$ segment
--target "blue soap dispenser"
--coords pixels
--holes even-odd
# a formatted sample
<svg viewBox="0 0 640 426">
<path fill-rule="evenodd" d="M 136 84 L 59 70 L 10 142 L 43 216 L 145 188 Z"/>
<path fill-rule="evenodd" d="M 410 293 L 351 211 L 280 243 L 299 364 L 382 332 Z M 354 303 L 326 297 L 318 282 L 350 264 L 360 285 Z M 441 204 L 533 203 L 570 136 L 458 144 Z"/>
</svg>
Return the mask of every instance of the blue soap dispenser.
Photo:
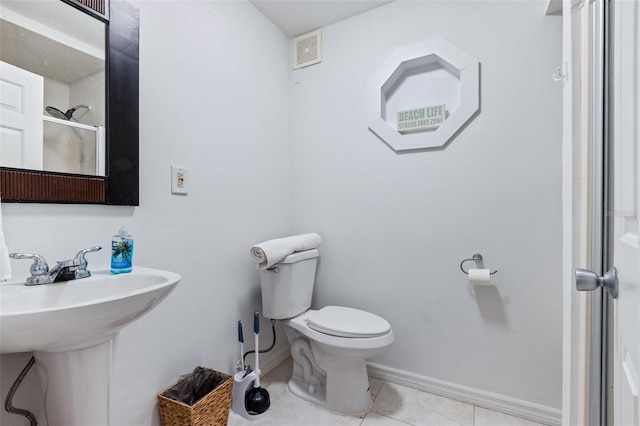
<svg viewBox="0 0 640 426">
<path fill-rule="evenodd" d="M 134 243 L 133 236 L 128 234 L 127 228 L 123 225 L 119 230 L 117 235 L 114 235 L 112 239 L 111 273 L 114 274 L 128 273 L 132 271 L 132 266 Z"/>
</svg>

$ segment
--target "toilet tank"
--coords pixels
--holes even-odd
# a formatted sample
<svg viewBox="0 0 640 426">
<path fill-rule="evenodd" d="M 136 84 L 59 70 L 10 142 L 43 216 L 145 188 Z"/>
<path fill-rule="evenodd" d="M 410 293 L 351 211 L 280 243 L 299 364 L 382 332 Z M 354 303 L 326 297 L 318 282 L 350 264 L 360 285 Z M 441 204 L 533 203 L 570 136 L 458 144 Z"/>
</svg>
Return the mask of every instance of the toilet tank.
<svg viewBox="0 0 640 426">
<path fill-rule="evenodd" d="M 319 252 L 315 249 L 290 254 L 286 257 L 269 269 L 260 269 L 260 275 L 262 295 L 263 316 L 272 319 L 285 319 L 294 317 L 304 312 L 310 308 L 315 278 L 316 265 Z"/>
</svg>

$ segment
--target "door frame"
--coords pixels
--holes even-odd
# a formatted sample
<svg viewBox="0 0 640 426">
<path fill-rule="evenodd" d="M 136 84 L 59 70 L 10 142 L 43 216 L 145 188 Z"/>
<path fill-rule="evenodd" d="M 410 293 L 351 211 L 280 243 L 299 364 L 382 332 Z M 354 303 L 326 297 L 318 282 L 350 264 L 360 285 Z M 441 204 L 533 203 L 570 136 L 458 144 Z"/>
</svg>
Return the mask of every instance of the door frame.
<svg viewBox="0 0 640 426">
<path fill-rule="evenodd" d="M 610 0 L 564 0 L 563 5 L 563 56 L 567 75 L 563 90 L 563 307 L 563 425 L 583 424 L 593 426 L 610 424 L 613 415 L 610 359 L 612 355 L 612 299 L 603 289 L 591 292 L 577 292 L 575 285 L 574 272 L 576 268 L 590 269 L 601 275 L 612 265 L 612 216 L 606 213 L 612 209 L 613 180 L 608 177 L 612 169 L 613 157 L 610 144 L 609 72 L 610 40 Z"/>
</svg>

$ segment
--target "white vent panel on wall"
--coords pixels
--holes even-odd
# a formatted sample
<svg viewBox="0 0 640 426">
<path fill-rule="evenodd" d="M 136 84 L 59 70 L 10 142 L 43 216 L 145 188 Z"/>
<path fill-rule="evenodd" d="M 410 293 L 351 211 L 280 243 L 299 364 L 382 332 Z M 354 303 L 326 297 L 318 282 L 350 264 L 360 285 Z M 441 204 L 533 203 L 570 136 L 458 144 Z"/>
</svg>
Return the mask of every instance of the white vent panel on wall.
<svg viewBox="0 0 640 426">
<path fill-rule="evenodd" d="M 321 31 L 317 30 L 294 38 L 293 43 L 293 69 L 301 68 L 321 62 L 322 57 L 321 52 Z"/>
</svg>

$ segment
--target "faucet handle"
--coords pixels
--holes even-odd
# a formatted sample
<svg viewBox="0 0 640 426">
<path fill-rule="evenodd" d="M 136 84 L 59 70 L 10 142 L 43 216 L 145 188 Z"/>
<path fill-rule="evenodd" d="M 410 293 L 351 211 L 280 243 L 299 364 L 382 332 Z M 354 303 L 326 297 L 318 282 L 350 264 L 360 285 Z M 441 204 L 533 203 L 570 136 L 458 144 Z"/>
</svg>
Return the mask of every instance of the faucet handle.
<svg viewBox="0 0 640 426">
<path fill-rule="evenodd" d="M 76 271 L 76 278 L 82 278 L 91 276 L 91 273 L 87 270 L 86 270 L 88 263 L 84 256 L 88 253 L 95 252 L 102 249 L 101 245 L 88 248 L 84 249 L 77 253 L 75 257 L 76 262 L 78 265 L 78 271 Z"/>
<path fill-rule="evenodd" d="M 43 256 L 37 254 L 17 253 L 10 253 L 9 257 L 13 259 L 33 259 L 33 263 L 30 268 L 30 272 L 32 276 L 37 276 L 46 275 L 49 271 L 48 265 Z"/>
<path fill-rule="evenodd" d="M 85 254 L 98 251 L 102 249 L 102 247 L 100 246 L 96 246 L 88 248 L 82 250 L 76 254 L 75 258 L 80 261 L 86 263 Z"/>
</svg>

